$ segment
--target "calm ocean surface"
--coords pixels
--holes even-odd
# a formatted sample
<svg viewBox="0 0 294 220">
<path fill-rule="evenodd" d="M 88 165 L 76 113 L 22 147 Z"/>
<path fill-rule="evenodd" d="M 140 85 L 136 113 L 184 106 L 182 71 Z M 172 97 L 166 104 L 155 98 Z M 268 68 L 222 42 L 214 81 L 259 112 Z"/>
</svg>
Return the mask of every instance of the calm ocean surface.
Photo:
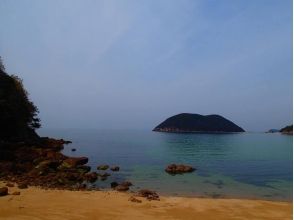
<svg viewBox="0 0 294 220">
<path fill-rule="evenodd" d="M 218 197 L 251 198 L 274 200 L 292 200 L 292 153 L 293 149 L 292 145 L 293 137 L 279 134 L 252 133 L 228 134 L 183 134 L 161 133 L 149 131 L 113 130 L 77 130 L 73 129 L 63 130 L 57 130 L 42 129 L 38 132 L 42 136 L 49 136 L 73 141 L 73 144 L 65 146 L 64 153 L 70 156 L 89 156 L 89 164 L 94 172 L 99 164 L 119 165 L 121 170 L 112 174 L 105 182 L 97 180 L 96 185 L 100 188 L 109 188 L 110 182 L 128 180 L 135 185 L 130 189 L 135 191 L 140 188 L 146 188 L 158 191 L 162 195 Z M 163 171 L 169 163 L 182 163 L 191 165 L 197 168 L 196 172 L 182 175 L 171 176 Z M 71 152 L 71 148 L 76 148 L 77 152 Z"/>
</svg>

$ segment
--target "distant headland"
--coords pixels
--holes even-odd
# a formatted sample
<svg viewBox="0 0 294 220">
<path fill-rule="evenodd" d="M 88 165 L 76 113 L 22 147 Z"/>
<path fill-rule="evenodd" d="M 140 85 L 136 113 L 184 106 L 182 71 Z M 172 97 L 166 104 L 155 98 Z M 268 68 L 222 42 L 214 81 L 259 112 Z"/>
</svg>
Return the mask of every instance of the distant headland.
<svg viewBox="0 0 294 220">
<path fill-rule="evenodd" d="M 290 126 L 287 126 L 281 129 L 280 131 L 282 134 L 286 134 L 293 135 L 293 125 L 288 125 Z"/>
<path fill-rule="evenodd" d="M 205 115 L 186 113 L 181 113 L 168 118 L 153 129 L 153 131 L 162 132 L 173 132 L 177 133 L 192 132 L 229 132 L 245 132 L 245 130 L 229 120 L 219 115 Z"/>
</svg>

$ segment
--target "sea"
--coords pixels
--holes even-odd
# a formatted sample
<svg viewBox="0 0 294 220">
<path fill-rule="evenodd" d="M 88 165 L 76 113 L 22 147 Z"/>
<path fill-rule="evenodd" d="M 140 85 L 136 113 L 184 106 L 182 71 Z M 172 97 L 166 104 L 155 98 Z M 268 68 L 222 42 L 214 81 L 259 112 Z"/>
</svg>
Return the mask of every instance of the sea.
<svg viewBox="0 0 294 220">
<path fill-rule="evenodd" d="M 292 201 L 293 191 L 293 136 L 276 133 L 252 133 L 248 132 L 240 133 L 213 134 L 191 133 L 164 133 L 145 130 L 109 130 L 87 129 L 39 129 L 39 135 L 70 140 L 74 143 L 65 146 L 63 154 L 75 157 L 84 156 L 88 157 L 92 171 L 101 172 L 96 169 L 98 165 L 107 164 L 111 166 L 116 165 L 120 167 L 120 172 L 105 171 L 111 174 L 106 181 L 97 180 L 91 187 L 97 187 L 102 190 L 110 189 L 110 183 L 114 181 L 118 182 L 129 181 L 133 183 L 130 191 L 136 191 L 140 189 L 148 189 L 157 191 L 160 195 L 173 196 L 221 198 L 241 198 L 286 201 Z M 196 168 L 196 172 L 173 176 L 165 172 L 166 166 L 171 163 L 191 165 Z M 73 153 L 72 148 L 77 149 Z"/>
</svg>

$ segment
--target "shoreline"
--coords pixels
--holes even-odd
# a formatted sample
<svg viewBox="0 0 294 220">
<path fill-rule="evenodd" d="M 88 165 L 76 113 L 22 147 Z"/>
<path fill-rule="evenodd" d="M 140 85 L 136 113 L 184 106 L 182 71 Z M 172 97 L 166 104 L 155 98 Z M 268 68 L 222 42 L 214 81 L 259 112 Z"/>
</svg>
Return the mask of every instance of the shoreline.
<svg viewBox="0 0 294 220">
<path fill-rule="evenodd" d="M 9 194 L 19 191 L 21 195 L 8 195 L 0 198 L 0 219 L 5 219 L 9 220 L 16 219 L 44 219 L 48 220 L 63 219 L 69 219 L 73 220 L 82 219 L 143 219 L 206 219 L 210 220 L 215 219 L 225 220 L 236 219 L 292 219 L 292 202 L 284 202 L 260 200 L 225 198 L 204 198 L 169 196 L 160 196 L 160 201 L 149 201 L 144 198 L 136 196 L 130 192 L 120 192 L 108 190 L 102 191 L 77 191 L 48 189 L 47 190 L 36 187 L 30 187 L 27 189 L 19 189 L 15 186 L 9 188 Z M 142 203 L 128 201 L 132 196 Z M 0 182 L 0 187 L 4 186 L 5 182 Z"/>
</svg>

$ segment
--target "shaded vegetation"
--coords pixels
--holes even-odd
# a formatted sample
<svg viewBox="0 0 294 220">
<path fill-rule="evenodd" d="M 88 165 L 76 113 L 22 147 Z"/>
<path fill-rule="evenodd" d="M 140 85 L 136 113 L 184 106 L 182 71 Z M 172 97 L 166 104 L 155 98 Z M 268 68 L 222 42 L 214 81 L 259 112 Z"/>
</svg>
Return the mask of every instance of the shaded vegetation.
<svg viewBox="0 0 294 220">
<path fill-rule="evenodd" d="M 2 60 L 0 58 L 0 140 L 19 141 L 30 139 L 39 137 L 35 134 L 35 129 L 41 127 L 40 120 L 37 116 L 38 112 L 37 108 L 32 101 L 28 98 L 28 94 L 23 85 L 22 80 L 18 77 L 14 75 L 8 75 L 5 70 Z"/>
</svg>

